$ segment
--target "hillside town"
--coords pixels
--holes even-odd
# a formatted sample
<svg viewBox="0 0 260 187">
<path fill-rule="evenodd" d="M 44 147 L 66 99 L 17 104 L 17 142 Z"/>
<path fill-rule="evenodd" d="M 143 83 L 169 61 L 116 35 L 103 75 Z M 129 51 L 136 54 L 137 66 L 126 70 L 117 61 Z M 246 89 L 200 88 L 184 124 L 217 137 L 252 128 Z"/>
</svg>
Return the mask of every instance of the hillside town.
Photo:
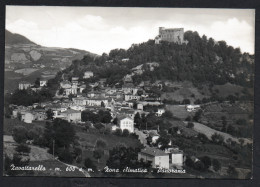
<svg viewBox="0 0 260 187">
<path fill-rule="evenodd" d="M 71 65 L 57 72 L 54 77 L 46 77 L 36 74 L 29 78 L 18 81 L 17 87 L 6 92 L 5 101 L 4 136 L 6 175 L 72 176 L 68 172 L 77 169 L 78 173 L 74 173 L 76 177 L 124 177 L 128 171 L 128 177 L 139 177 L 140 171 L 143 177 L 152 178 L 156 177 L 177 178 L 181 177 L 194 178 L 248 178 L 251 174 L 252 148 L 253 108 L 253 57 L 223 43 L 215 44 L 212 38 L 200 37 L 197 32 L 188 31 L 184 32 L 184 28 L 169 28 L 159 27 L 159 34 L 155 39 L 139 44 L 133 44 L 128 50 L 120 49 L 111 50 L 109 54 L 104 54 L 100 56 L 86 55 L 79 60 L 74 60 Z M 18 165 L 33 167 L 38 164 L 46 164 L 48 172 L 16 173 L 11 170 L 9 164 L 18 161 Z M 235 61 L 239 61 L 240 66 L 236 68 L 230 68 Z"/>
<path fill-rule="evenodd" d="M 134 118 L 137 113 L 141 115 L 147 115 L 150 113 L 143 110 L 146 105 L 157 107 L 156 115 L 161 116 L 165 113 L 166 109 L 162 107 L 162 102 L 160 98 L 146 92 L 154 86 L 161 88 L 161 84 L 160 82 L 156 84 L 143 83 L 136 87 L 131 80 L 131 76 L 126 76 L 124 83 L 120 88 L 113 87 L 108 87 L 104 84 L 105 80 L 102 80 L 94 84 L 88 84 L 92 88 L 88 93 L 84 93 L 86 86 L 84 80 L 86 80 L 94 76 L 93 72 L 89 71 L 86 71 L 81 79 L 83 81 L 79 81 L 79 77 L 72 77 L 71 81 L 65 78 L 66 76 L 64 75 L 56 94 L 52 101 L 48 101 L 40 103 L 35 103 L 31 106 L 18 106 L 12 105 L 9 107 L 13 108 L 12 114 L 12 118 L 17 118 L 23 122 L 28 123 L 32 123 L 35 121 L 43 121 L 47 120 L 47 112 L 50 111 L 53 113 L 52 119 L 60 119 L 65 120 L 71 123 L 78 124 L 84 123 L 81 118 L 82 111 L 89 110 L 96 113 L 101 109 L 109 111 L 111 117 L 111 131 L 116 131 L 117 129 L 126 130 L 130 133 L 135 133 L 146 138 L 150 136 L 154 145 L 159 137 L 158 130 L 147 130 L 139 131 L 134 124 Z M 168 148 L 164 151 L 160 151 L 159 147 L 149 146 L 146 141 L 142 142 L 145 148 L 138 153 L 138 160 L 142 159 L 146 162 L 151 161 L 153 168 L 177 168 L 181 169 L 183 165 L 184 159 L 183 151 L 176 147 Z M 19 83 L 19 90 L 29 90 L 36 92 L 47 86 L 47 80 L 41 78 L 40 82 L 40 86 L 38 87 L 33 84 L 24 81 Z M 187 105 L 186 107 L 189 112 L 194 111 L 201 107 L 198 105 Z M 112 123 L 117 118 L 117 124 L 112 124 Z"/>
</svg>

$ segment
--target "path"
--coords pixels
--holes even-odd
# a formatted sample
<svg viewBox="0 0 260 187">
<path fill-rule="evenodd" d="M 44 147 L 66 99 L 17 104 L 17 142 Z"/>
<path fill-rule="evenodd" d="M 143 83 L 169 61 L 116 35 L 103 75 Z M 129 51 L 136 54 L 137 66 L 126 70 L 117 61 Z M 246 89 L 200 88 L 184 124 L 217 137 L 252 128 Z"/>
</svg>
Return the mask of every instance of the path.
<svg viewBox="0 0 260 187">
<path fill-rule="evenodd" d="M 240 144 L 239 139 L 244 139 L 244 144 L 251 143 L 252 143 L 252 140 L 245 138 L 237 138 L 230 135 L 230 134 L 219 131 L 218 131 L 207 126 L 200 123 L 194 122 L 193 121 L 194 127 L 193 129 L 198 132 L 204 134 L 210 139 L 211 139 L 211 136 L 216 133 L 221 135 L 223 136 L 225 141 L 227 141 L 227 139 L 230 139 Z M 189 122 L 183 122 L 186 124 Z"/>
</svg>

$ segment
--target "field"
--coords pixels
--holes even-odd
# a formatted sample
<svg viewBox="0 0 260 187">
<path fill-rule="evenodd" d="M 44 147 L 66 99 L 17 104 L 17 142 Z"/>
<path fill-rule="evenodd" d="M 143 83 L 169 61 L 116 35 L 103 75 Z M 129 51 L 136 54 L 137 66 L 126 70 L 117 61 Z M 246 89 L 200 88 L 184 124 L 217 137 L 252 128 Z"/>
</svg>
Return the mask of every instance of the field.
<svg viewBox="0 0 260 187">
<path fill-rule="evenodd" d="M 139 141 L 135 138 L 130 136 L 128 137 L 120 137 L 115 135 L 109 134 L 110 135 L 105 135 L 98 133 L 93 133 L 77 132 L 77 136 L 79 136 L 79 142 L 83 151 L 82 155 L 83 161 L 79 164 L 74 164 L 79 166 L 83 166 L 85 157 L 86 158 L 90 158 L 94 163 L 97 167 L 97 168 L 101 170 L 106 166 L 106 162 L 109 156 L 109 150 L 116 146 L 120 144 L 123 144 L 127 146 L 127 147 L 131 147 L 135 148 L 137 147 L 141 147 L 141 145 Z M 99 161 L 99 163 L 93 156 L 93 151 L 95 150 L 94 146 L 95 146 L 97 140 L 99 140 L 100 139 L 107 143 L 104 152 L 104 154 Z"/>
<path fill-rule="evenodd" d="M 184 105 L 166 105 L 166 110 L 170 110 L 168 111 L 172 112 L 173 116 L 177 117 L 181 119 L 185 119 L 189 116 L 193 114 L 193 112 L 189 112 L 186 110 L 186 106 Z"/>
<path fill-rule="evenodd" d="M 39 69 L 33 68 L 23 68 L 25 69 L 20 69 L 15 71 L 15 73 L 19 73 L 25 75 L 23 76 L 27 76 L 34 72 L 38 70 Z"/>
<path fill-rule="evenodd" d="M 21 121 L 17 120 L 19 119 L 14 119 L 4 118 L 3 129 L 3 134 L 7 135 L 11 135 L 12 133 L 13 128 L 17 126 L 22 126 L 26 128 L 28 130 L 29 130 L 36 127 L 43 128 L 44 128 L 45 124 L 45 122 L 44 121 L 40 121 L 34 122 L 31 124 L 25 123 Z"/>
<path fill-rule="evenodd" d="M 222 132 L 218 131 L 207 126 L 200 123 L 194 122 L 193 121 L 194 127 L 193 129 L 198 132 L 204 134 L 210 139 L 211 139 L 211 136 L 215 133 L 222 135 L 225 141 L 229 139 L 230 139 L 237 142 L 238 144 L 239 142 L 238 138 L 234 137 L 229 134 Z M 252 140 L 244 138 L 241 138 L 245 140 L 244 144 L 251 143 L 252 143 Z M 185 123 L 187 123 L 186 121 Z"/>
</svg>

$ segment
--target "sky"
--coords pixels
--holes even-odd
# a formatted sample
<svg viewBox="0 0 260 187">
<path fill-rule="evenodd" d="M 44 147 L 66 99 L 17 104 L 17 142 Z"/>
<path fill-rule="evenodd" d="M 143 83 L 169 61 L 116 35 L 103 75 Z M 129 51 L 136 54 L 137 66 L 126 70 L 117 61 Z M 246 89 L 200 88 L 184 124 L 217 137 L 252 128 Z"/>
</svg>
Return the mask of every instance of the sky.
<svg viewBox="0 0 260 187">
<path fill-rule="evenodd" d="M 119 8 L 97 7 L 69 7 L 47 6 L 6 6 L 6 29 L 11 32 L 21 34 L 37 44 L 48 47 L 77 48 L 101 55 L 103 53 L 109 53 L 110 49 L 121 48 L 127 49 L 133 44 L 145 42 L 150 39 L 154 39 L 158 33 L 158 27 L 175 28 L 184 28 L 184 31 L 197 31 L 200 36 L 205 35 L 212 38 L 217 41 L 224 40 L 230 45 L 234 47 L 240 47 L 242 52 L 248 52 L 254 55 L 255 37 L 255 11 L 252 9 L 219 9 L 165 8 Z"/>
</svg>

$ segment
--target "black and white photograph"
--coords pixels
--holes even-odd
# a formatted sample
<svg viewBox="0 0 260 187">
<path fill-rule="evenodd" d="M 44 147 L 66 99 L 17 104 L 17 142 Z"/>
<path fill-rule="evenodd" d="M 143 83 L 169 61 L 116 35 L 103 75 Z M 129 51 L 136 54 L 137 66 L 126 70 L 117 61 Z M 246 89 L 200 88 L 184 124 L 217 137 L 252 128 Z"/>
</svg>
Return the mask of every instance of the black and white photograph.
<svg viewBox="0 0 260 187">
<path fill-rule="evenodd" d="M 87 177 L 132 178 L 189 178 L 212 179 L 252 179 L 253 173 L 254 83 L 255 61 L 255 9 L 187 8 L 95 7 L 51 6 L 30 6 L 6 5 L 5 26 L 4 78 L 3 157 L 3 176 L 64 177 L 83 178 Z"/>
</svg>

